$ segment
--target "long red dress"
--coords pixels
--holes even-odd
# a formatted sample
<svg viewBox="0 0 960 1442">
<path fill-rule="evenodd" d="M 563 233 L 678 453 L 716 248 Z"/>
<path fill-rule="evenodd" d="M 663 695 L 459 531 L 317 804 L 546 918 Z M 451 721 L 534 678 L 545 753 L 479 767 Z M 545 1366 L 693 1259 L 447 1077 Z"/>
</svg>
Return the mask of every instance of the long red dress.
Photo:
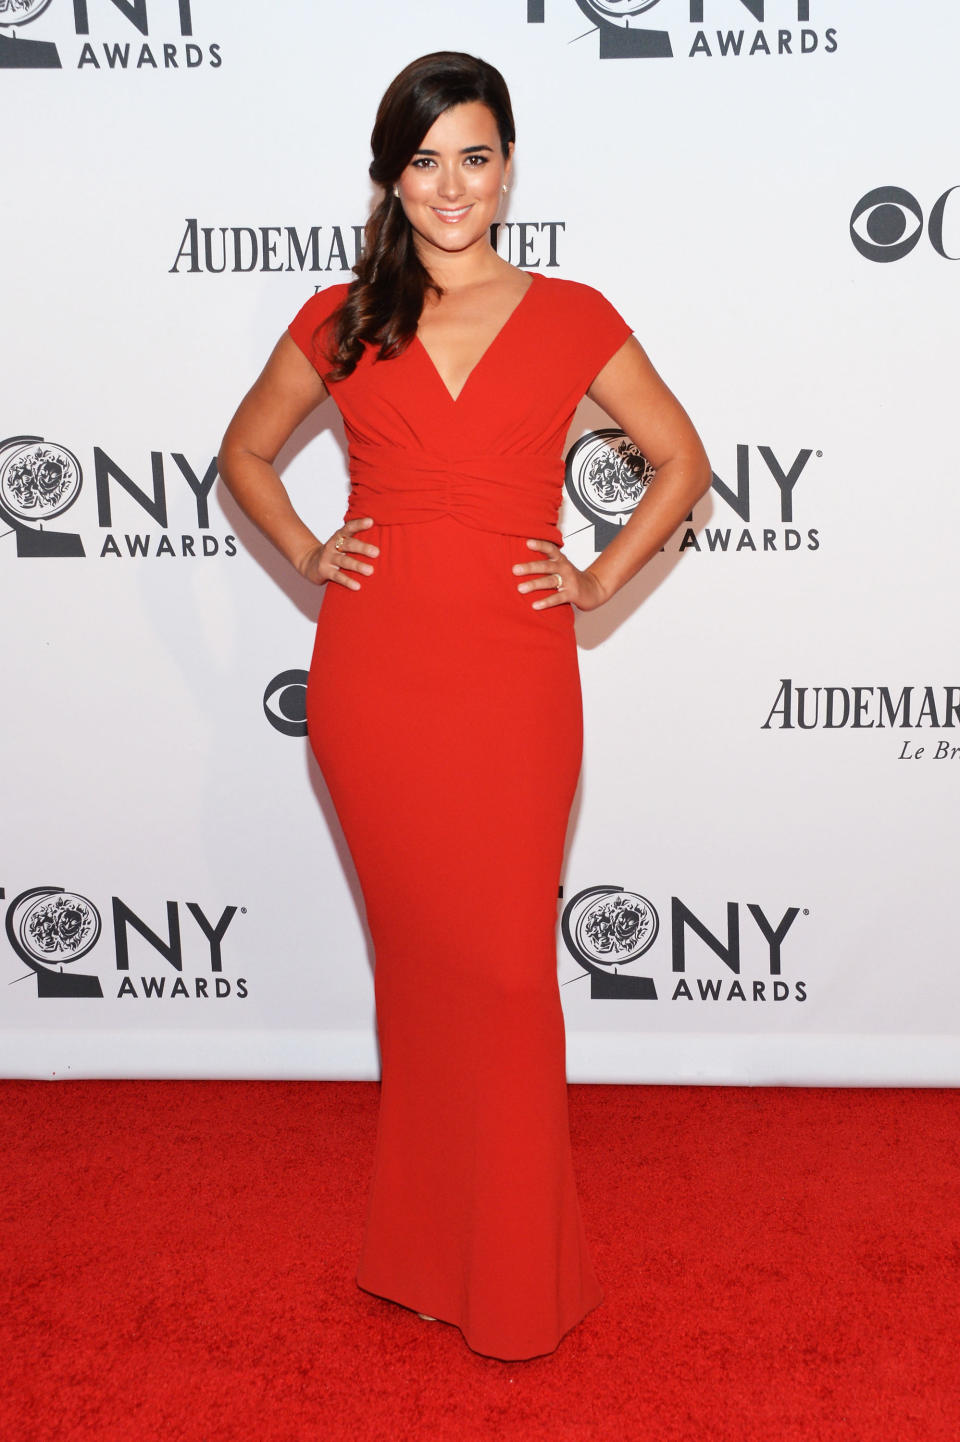
<svg viewBox="0 0 960 1442">
<path fill-rule="evenodd" d="M 380 1109 L 371 1189 L 357 1280 L 361 1288 L 458 1326 L 472 1349 L 496 1359 L 523 1359 L 551 1352 L 565 1333 L 603 1298 L 586 1243 L 572 1165 L 556 947 L 557 900 L 567 823 L 581 762 L 583 718 L 572 606 L 532 610 L 537 594 L 518 592 L 512 564 L 537 559 L 526 538 L 561 539 L 557 524 L 563 477 L 562 449 L 574 410 L 598 372 L 631 332 L 605 297 L 586 285 L 531 273 L 531 284 L 454 401 L 419 339 L 388 362 L 369 346 L 353 375 L 329 386 L 349 436 L 351 489 L 347 518 L 374 517 L 362 537 L 381 548 L 358 592 L 330 583 L 324 590 L 307 690 L 308 733 L 356 865 L 375 951 L 375 996 L 381 1063 Z M 290 335 L 322 374 L 328 364 L 318 327 L 341 301 L 347 286 L 337 284 L 308 300 L 290 326 Z"/>
</svg>

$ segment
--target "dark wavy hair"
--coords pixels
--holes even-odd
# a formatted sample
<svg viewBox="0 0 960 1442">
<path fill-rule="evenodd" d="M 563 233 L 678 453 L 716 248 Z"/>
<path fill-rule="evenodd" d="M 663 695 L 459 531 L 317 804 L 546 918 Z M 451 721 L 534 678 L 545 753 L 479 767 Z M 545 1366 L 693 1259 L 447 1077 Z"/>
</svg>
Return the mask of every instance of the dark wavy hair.
<svg viewBox="0 0 960 1442">
<path fill-rule="evenodd" d="M 361 256 L 354 269 L 357 279 L 351 283 L 344 301 L 317 332 L 314 345 L 320 345 L 320 330 L 329 327 L 331 367 L 326 378 L 336 381 L 351 375 L 361 357 L 365 343 L 378 346 L 378 359 L 388 359 L 401 353 L 413 341 L 428 288 L 441 295 L 441 287 L 432 279 L 416 253 L 412 229 L 392 189 L 437 118 L 449 108 L 473 101 L 486 105 L 495 118 L 505 159 L 516 134 L 508 89 L 500 72 L 486 61 L 461 52 L 439 51 L 415 59 L 396 76 L 381 99 L 371 137 L 372 161 L 369 168 L 370 178 L 384 189 L 384 196 L 372 211 L 366 225 Z"/>
</svg>

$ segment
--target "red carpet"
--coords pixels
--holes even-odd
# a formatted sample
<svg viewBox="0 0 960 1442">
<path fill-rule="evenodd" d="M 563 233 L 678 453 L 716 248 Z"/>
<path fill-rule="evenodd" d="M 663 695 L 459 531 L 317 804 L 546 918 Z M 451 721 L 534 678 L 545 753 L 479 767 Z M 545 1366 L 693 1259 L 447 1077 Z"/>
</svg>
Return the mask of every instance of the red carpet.
<svg viewBox="0 0 960 1442">
<path fill-rule="evenodd" d="M 38 1082 L 1 1082 L 5 1181 L 0 1434 L 5 1442 L 366 1442 L 472 1442 L 490 1438 L 648 1442 L 957 1442 L 960 1434 L 960 1096 L 955 1091 L 575 1086 L 570 1093 L 575 1157 L 585 1217 L 606 1299 L 544 1359 L 506 1364 L 470 1353 L 458 1331 L 360 1291 L 353 1280 L 375 1130 L 377 1087 L 374 1083 Z"/>
</svg>

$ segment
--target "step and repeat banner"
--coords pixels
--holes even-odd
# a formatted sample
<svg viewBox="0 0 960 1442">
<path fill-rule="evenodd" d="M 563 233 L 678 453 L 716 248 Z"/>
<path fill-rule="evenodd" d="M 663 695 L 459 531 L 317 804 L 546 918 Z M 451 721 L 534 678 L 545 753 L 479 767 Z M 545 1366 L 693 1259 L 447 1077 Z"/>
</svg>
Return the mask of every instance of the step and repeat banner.
<svg viewBox="0 0 960 1442">
<path fill-rule="evenodd" d="M 956 561 L 960 506 L 955 435 L 957 337 L 960 332 L 960 159 L 954 110 L 960 14 L 944 0 L 501 0 L 351 5 L 338 0 L 0 0 L 0 94 L 4 111 L 0 418 L 0 580 L 3 602 L 3 833 L 0 860 L 0 1073 L 16 1076 L 377 1077 L 372 959 L 356 877 L 304 732 L 304 686 L 321 592 L 303 583 L 255 532 L 218 483 L 215 456 L 227 421 L 290 319 L 314 290 L 349 278 L 370 204 L 368 135 L 386 83 L 410 58 L 441 47 L 481 54 L 505 73 L 519 125 L 515 180 L 495 239 L 514 265 L 595 285 L 620 309 L 700 429 L 714 468 L 713 488 L 649 567 L 598 612 L 577 617 L 587 740 L 558 906 L 558 968 L 572 1081 L 830 1084 L 960 1084 L 960 993 L 955 900 L 960 731 Z M 634 443 L 585 401 L 569 434 L 562 526 L 570 559 L 585 567 L 642 501 L 650 470 Z M 346 505 L 345 437 L 329 401 L 296 434 L 278 462 L 295 504 L 321 537 L 335 530 Z M 478 886 L 462 909 L 497 907 Z"/>
</svg>

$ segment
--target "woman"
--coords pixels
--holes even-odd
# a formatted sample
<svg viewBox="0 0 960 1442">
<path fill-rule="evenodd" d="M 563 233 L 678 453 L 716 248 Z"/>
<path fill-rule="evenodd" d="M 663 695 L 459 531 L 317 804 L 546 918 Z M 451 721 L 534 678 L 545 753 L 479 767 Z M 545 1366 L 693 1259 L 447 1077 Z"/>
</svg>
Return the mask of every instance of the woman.
<svg viewBox="0 0 960 1442">
<path fill-rule="evenodd" d="M 613 307 L 591 287 L 518 270 L 495 254 L 489 231 L 511 180 L 515 134 L 509 96 L 499 71 L 468 55 L 442 51 L 413 62 L 390 84 L 375 119 L 370 175 L 384 191 L 369 220 L 356 282 L 332 286 L 304 304 L 230 423 L 219 457 L 221 475 L 239 504 L 303 576 L 325 587 L 307 690 L 308 731 L 358 870 L 373 944 L 381 1079 L 379 1126 L 358 1280 L 365 1290 L 460 1327 L 473 1350 L 506 1361 L 546 1354 L 603 1296 L 590 1260 L 572 1171 L 565 1070 L 565 1039 L 556 968 L 556 903 L 566 828 L 580 765 L 582 722 L 573 612 L 603 605 L 658 550 L 710 483 L 710 467 L 693 426 Z M 629 522 L 585 571 L 565 558 L 557 525 L 566 431 L 586 392 L 634 439 L 658 471 Z M 323 542 L 296 515 L 272 463 L 293 430 L 330 393 L 343 413 L 350 447 L 351 497 L 344 523 Z"/>
</svg>

